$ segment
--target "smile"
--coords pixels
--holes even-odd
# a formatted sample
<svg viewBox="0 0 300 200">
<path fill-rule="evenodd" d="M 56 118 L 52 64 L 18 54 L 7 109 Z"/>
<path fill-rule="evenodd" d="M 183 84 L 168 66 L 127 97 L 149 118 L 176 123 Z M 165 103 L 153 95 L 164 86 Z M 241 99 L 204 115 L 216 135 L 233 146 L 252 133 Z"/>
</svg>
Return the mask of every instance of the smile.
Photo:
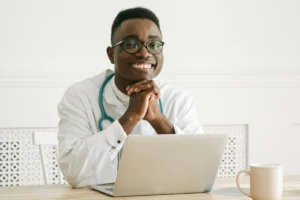
<svg viewBox="0 0 300 200">
<path fill-rule="evenodd" d="M 149 69 L 153 66 L 150 64 L 133 64 L 132 67 L 138 69 Z"/>
</svg>

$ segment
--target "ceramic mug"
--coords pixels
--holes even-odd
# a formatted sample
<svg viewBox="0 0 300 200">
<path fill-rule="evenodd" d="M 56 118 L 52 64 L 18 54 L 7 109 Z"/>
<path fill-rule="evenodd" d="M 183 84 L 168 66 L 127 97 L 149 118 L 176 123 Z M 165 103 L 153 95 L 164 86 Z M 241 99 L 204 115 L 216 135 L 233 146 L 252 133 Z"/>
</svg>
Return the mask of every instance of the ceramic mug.
<svg viewBox="0 0 300 200">
<path fill-rule="evenodd" d="M 282 198 L 283 188 L 283 166 L 279 164 L 251 164 L 250 166 L 250 170 L 245 170 L 238 172 L 238 173 L 236 177 L 236 183 L 238 187 L 239 190 L 244 194 L 255 200 L 279 200 Z M 247 173 L 250 177 L 250 193 L 248 193 L 244 192 L 240 186 L 239 180 L 239 176 L 243 173 Z"/>
</svg>

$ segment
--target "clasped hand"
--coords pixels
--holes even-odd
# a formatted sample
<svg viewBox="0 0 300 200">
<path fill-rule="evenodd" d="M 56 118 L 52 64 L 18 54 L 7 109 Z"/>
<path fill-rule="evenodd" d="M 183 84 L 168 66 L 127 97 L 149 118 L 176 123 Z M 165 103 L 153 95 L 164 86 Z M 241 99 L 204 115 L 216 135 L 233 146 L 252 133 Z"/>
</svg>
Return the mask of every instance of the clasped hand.
<svg viewBox="0 0 300 200">
<path fill-rule="evenodd" d="M 160 111 L 159 104 L 158 106 L 157 99 L 160 98 L 160 91 L 158 87 L 153 80 L 147 81 L 149 80 L 144 80 L 136 83 L 132 85 L 129 85 L 126 89 L 127 93 L 130 97 L 129 108 L 128 106 L 127 112 L 131 114 L 133 116 L 137 117 L 138 120 L 144 119 L 150 122 L 155 120 L 159 118 L 162 114 Z"/>
</svg>

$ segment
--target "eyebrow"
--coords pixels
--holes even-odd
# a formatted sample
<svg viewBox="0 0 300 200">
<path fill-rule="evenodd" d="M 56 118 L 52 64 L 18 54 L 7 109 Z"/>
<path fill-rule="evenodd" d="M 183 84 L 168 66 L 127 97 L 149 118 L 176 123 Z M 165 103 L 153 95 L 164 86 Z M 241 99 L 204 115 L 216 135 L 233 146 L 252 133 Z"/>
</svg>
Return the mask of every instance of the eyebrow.
<svg viewBox="0 0 300 200">
<path fill-rule="evenodd" d="M 130 34 L 132 35 L 128 35 L 123 38 L 123 40 L 130 38 L 138 39 L 139 41 L 139 39 L 138 35 L 134 34 Z M 161 38 L 155 35 L 150 35 L 149 34 L 148 39 L 159 39 Z"/>
<path fill-rule="evenodd" d="M 159 37 L 154 35 L 151 35 L 147 37 L 150 39 L 161 39 Z"/>
</svg>

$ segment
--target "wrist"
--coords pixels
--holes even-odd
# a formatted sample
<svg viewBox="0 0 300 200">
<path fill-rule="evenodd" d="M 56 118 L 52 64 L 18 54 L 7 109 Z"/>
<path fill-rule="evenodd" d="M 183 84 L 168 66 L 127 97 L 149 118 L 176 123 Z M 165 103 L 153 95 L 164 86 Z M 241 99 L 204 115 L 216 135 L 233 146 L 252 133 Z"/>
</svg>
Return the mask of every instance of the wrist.
<svg viewBox="0 0 300 200">
<path fill-rule="evenodd" d="M 170 121 L 165 115 L 162 114 L 156 117 L 156 118 L 152 120 L 148 120 L 148 121 L 155 130 L 157 134 L 173 134 L 175 133 L 174 126 Z"/>
<path fill-rule="evenodd" d="M 124 115 L 119 118 L 119 122 L 123 128 L 126 134 L 129 135 L 132 131 L 134 127 L 139 120 L 138 116 L 127 113 L 124 114 Z"/>
<path fill-rule="evenodd" d="M 152 119 L 151 119 L 147 121 L 153 126 L 158 126 L 163 123 L 164 123 L 166 117 L 162 114 L 160 113 L 159 115 Z"/>
</svg>

